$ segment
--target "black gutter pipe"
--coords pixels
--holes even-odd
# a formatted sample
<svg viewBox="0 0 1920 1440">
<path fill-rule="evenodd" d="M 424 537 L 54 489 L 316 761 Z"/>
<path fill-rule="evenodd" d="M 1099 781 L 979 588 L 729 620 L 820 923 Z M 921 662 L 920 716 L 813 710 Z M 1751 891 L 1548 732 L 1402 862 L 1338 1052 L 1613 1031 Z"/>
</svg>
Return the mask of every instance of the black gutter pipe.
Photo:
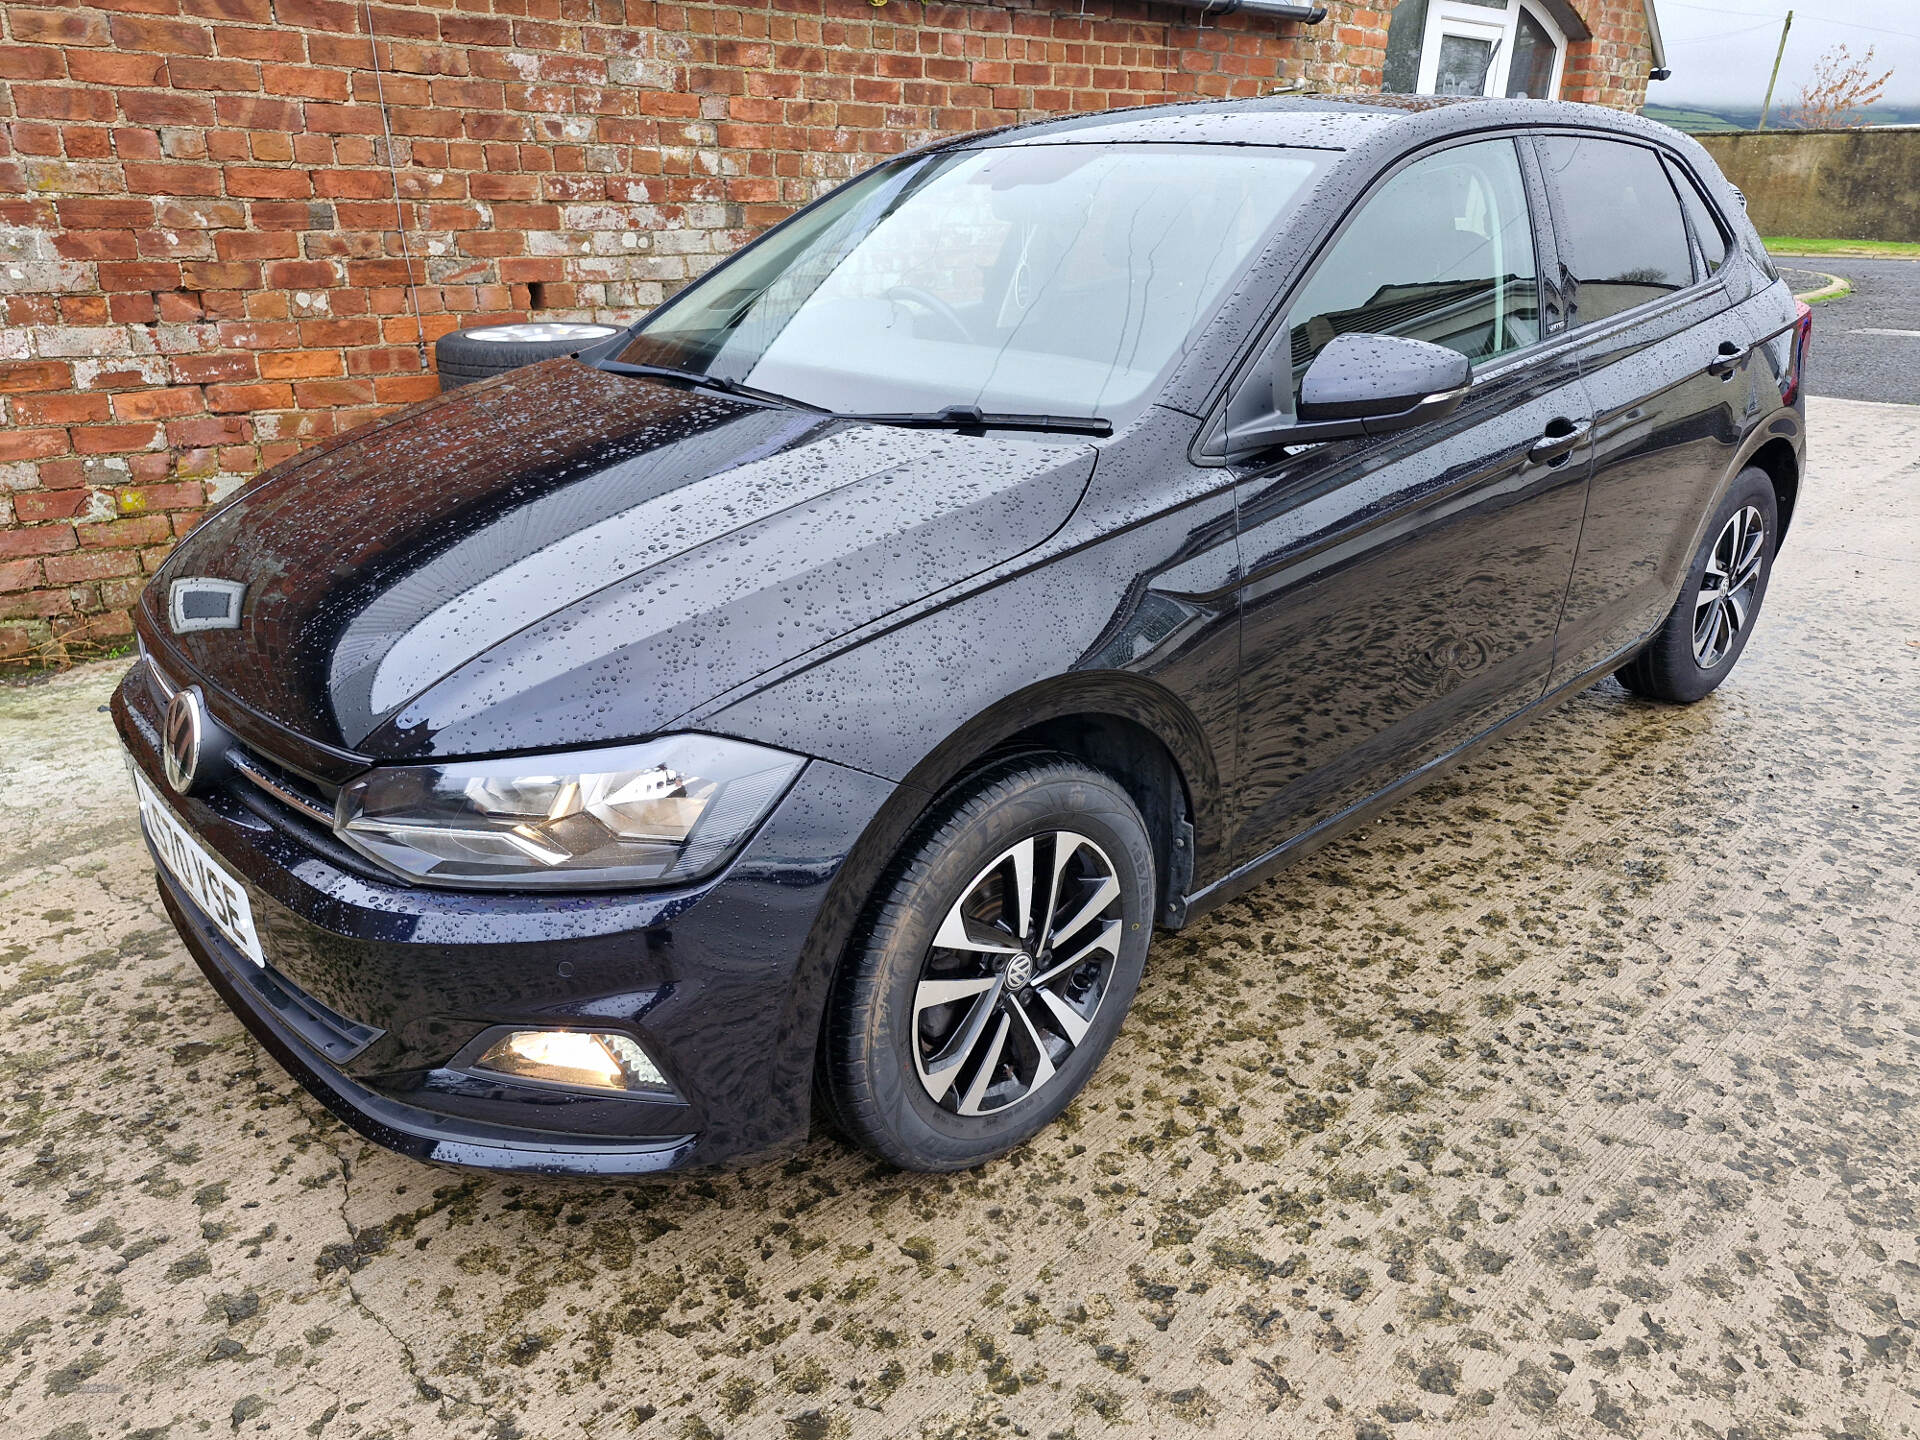
<svg viewBox="0 0 1920 1440">
<path fill-rule="evenodd" d="M 1329 13 L 1324 5 L 1293 3 L 1289 0 L 1173 0 L 1174 3 L 1201 10 L 1203 20 L 1236 12 L 1282 19 L 1295 20 L 1309 25 L 1321 23 Z"/>
</svg>

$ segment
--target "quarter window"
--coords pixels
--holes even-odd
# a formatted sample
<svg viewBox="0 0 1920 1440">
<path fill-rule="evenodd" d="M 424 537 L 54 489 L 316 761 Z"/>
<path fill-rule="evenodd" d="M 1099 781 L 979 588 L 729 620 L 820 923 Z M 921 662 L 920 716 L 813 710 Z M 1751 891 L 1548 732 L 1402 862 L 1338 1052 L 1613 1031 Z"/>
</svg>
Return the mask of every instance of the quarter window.
<svg viewBox="0 0 1920 1440">
<path fill-rule="evenodd" d="M 1562 259 L 1577 282 L 1574 316 L 1576 323 L 1588 324 L 1686 287 L 1693 282 L 1692 262 L 1678 200 L 1655 151 L 1629 143 L 1575 136 L 1548 136 L 1541 143 L 1543 161 L 1556 195 Z"/>
<path fill-rule="evenodd" d="M 1540 333 L 1534 239 L 1513 141 L 1495 140 L 1455 147 L 1419 160 L 1394 176 L 1368 201 L 1322 261 L 1293 304 L 1288 321 L 1294 392 L 1314 356 L 1339 333 L 1374 333 L 1411 337 L 1452 348 L 1476 361 L 1497 356 L 1537 341 Z"/>
<path fill-rule="evenodd" d="M 1727 254 L 1727 242 L 1712 209 L 1690 177 L 1675 171 L 1675 181 L 1699 246 L 1706 262 L 1708 273 L 1714 273 L 1723 264 Z"/>
</svg>

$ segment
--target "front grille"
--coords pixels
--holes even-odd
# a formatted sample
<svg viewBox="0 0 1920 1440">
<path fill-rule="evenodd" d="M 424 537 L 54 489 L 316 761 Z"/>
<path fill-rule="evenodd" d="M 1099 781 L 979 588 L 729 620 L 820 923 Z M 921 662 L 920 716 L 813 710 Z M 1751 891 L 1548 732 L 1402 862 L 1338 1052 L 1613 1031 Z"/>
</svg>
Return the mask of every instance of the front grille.
<svg viewBox="0 0 1920 1440">
<path fill-rule="evenodd" d="M 333 824 L 337 789 L 297 775 L 278 763 L 245 747 L 236 740 L 226 752 L 226 758 L 235 773 L 252 786 L 312 822 L 330 830 Z M 141 651 L 152 691 L 163 714 L 180 687 L 164 673 L 142 644 Z"/>
<path fill-rule="evenodd" d="M 231 777 L 225 789 L 229 796 L 271 826 L 327 860 L 333 866 L 366 879 L 391 884 L 394 878 L 338 839 L 333 827 L 338 789 L 298 773 L 259 752 L 235 742 L 226 751 Z"/>
<path fill-rule="evenodd" d="M 289 772 L 236 744 L 228 752 L 228 761 L 242 778 L 277 801 L 323 827 L 332 828 L 335 812 L 334 797 L 326 795 L 315 783 L 292 776 Z"/>
<path fill-rule="evenodd" d="M 144 662 L 151 691 L 157 700 L 160 711 L 164 714 L 178 688 L 166 675 L 148 652 L 142 642 L 139 646 L 140 659 Z"/>
<path fill-rule="evenodd" d="M 367 879 L 392 884 L 393 877 L 339 840 L 333 829 L 339 787 L 296 770 L 275 758 L 226 734 L 226 774 L 220 785 L 220 794 L 343 870 Z M 163 716 L 179 685 L 141 648 L 148 687 L 159 714 Z M 209 717 L 217 724 L 218 714 Z"/>
</svg>

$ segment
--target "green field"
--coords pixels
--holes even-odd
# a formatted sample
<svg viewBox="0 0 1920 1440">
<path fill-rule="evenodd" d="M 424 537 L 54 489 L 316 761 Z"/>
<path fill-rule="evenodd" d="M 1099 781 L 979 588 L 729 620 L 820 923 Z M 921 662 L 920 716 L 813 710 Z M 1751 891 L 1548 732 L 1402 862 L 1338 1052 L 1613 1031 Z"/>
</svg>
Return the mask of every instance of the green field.
<svg viewBox="0 0 1920 1440">
<path fill-rule="evenodd" d="M 1644 105 L 1641 113 L 1649 118 L 1689 133 L 1707 134 L 1754 130 L 1759 118 L 1758 107 L 1731 106 L 1715 109 L 1699 105 L 1667 105 L 1656 102 Z M 1920 123 L 1920 107 L 1877 105 L 1859 115 L 1856 123 L 1867 125 L 1907 125 Z M 1783 101 L 1776 105 L 1770 117 L 1769 131 L 1790 130 L 1790 103 Z"/>
<path fill-rule="evenodd" d="M 1738 124 L 1720 115 L 1708 111 L 1677 108 L 1649 104 L 1641 111 L 1646 117 L 1688 133 L 1730 133 L 1752 127 Z"/>
</svg>

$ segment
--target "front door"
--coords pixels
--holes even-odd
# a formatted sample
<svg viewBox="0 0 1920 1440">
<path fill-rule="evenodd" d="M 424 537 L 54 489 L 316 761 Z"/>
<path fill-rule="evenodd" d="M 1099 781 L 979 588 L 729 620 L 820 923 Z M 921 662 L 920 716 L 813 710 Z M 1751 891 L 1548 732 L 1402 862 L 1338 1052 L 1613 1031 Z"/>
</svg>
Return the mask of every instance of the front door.
<svg viewBox="0 0 1920 1440">
<path fill-rule="evenodd" d="M 1518 150 L 1510 138 L 1445 147 L 1399 169 L 1361 206 L 1293 299 L 1274 345 L 1288 345 L 1294 381 L 1336 333 L 1407 335 L 1458 349 L 1476 362 L 1473 389 L 1459 410 L 1441 422 L 1383 437 L 1315 445 L 1248 470 L 1238 483 L 1242 539 L 1241 828 L 1235 853 L 1243 863 L 1338 814 L 1501 721 L 1543 694 L 1583 514 L 1591 411 L 1571 350 L 1557 334 L 1542 334 L 1541 254 Z"/>
</svg>

